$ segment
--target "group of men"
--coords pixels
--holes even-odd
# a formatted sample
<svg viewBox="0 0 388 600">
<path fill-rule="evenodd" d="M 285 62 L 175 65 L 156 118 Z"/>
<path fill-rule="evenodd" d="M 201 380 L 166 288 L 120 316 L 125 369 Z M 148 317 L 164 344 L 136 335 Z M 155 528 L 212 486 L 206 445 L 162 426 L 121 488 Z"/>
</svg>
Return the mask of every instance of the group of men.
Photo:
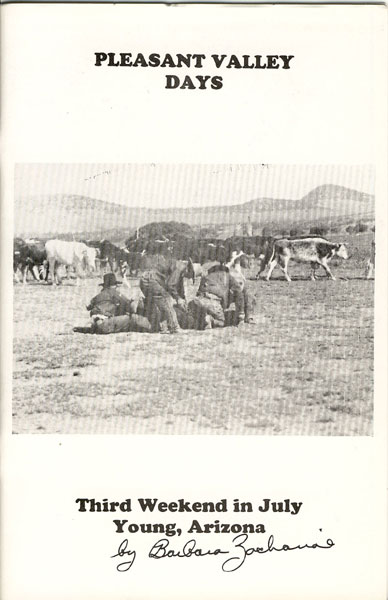
<svg viewBox="0 0 388 600">
<path fill-rule="evenodd" d="M 203 330 L 230 325 L 238 325 L 243 322 L 254 323 L 252 314 L 253 300 L 245 285 L 245 279 L 239 268 L 239 257 L 234 256 L 228 266 L 216 265 L 201 279 L 196 297 L 188 303 L 186 302 L 184 279 L 194 279 L 194 267 L 191 261 L 182 261 L 171 258 L 165 259 L 155 267 L 142 272 L 140 279 L 140 287 L 143 297 L 137 304 L 120 293 L 117 289 L 120 283 L 113 272 L 104 275 L 101 293 L 93 298 L 87 308 L 90 312 L 93 333 L 104 334 L 133 331 L 177 334 L 183 329 Z M 230 308 L 234 303 L 234 311 Z"/>
</svg>

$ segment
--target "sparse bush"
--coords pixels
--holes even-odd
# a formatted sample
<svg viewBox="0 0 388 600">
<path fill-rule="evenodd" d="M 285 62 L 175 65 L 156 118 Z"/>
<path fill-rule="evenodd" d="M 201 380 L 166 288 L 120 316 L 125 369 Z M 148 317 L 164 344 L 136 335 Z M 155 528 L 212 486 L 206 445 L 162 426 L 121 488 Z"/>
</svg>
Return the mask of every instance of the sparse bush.
<svg viewBox="0 0 388 600">
<path fill-rule="evenodd" d="M 368 226 L 364 223 L 360 221 L 360 222 L 357 223 L 354 228 L 354 233 L 362 233 L 367 231 L 368 230 Z"/>
<path fill-rule="evenodd" d="M 350 225 L 346 227 L 346 231 L 349 235 L 350 234 L 354 233 L 355 227 L 351 225 Z"/>
<path fill-rule="evenodd" d="M 167 222 L 153 222 L 145 225 L 139 228 L 138 233 L 139 238 L 151 240 L 160 239 L 166 236 L 169 240 L 184 237 L 194 237 L 194 232 L 191 226 L 185 223 L 173 221 Z M 135 234 L 129 238 L 129 241 L 136 239 L 136 234 Z"/>
</svg>

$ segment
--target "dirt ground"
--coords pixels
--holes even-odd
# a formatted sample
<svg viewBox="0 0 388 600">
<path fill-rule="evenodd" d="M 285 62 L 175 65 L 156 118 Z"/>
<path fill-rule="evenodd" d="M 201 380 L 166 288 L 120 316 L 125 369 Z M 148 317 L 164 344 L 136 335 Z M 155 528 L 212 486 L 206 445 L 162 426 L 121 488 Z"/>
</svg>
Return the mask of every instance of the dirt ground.
<svg viewBox="0 0 388 600">
<path fill-rule="evenodd" d="M 87 303 L 98 291 L 99 278 L 85 280 L 77 287 L 71 280 L 58 287 L 30 281 L 27 285 L 14 284 L 14 352 L 13 433 L 226 434 L 272 435 L 371 435 L 373 420 L 373 322 L 374 282 L 362 279 L 362 269 L 370 244 L 369 236 L 358 237 L 350 260 L 331 264 L 338 280 L 334 282 L 321 277 L 315 282 L 308 280 L 308 265 L 290 266 L 290 274 L 296 278 L 288 284 L 277 269 L 271 282 L 248 280 L 248 285 L 256 299 L 257 324 L 199 332 L 187 330 L 178 336 L 162 336 L 158 334 L 123 333 L 107 336 L 87 335 L 71 331 L 75 325 L 88 325 Z M 123 293 L 138 294 L 138 281 L 130 280 L 131 290 L 123 289 Z"/>
</svg>

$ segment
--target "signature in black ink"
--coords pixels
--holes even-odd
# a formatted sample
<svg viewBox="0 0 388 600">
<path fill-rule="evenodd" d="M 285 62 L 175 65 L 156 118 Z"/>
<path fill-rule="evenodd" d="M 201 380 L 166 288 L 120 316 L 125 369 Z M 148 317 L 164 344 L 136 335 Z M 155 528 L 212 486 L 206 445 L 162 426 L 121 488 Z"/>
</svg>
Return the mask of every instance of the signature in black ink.
<svg viewBox="0 0 388 600">
<path fill-rule="evenodd" d="M 324 543 L 300 544 L 294 546 L 287 544 L 276 545 L 274 536 L 270 535 L 263 546 L 259 546 L 251 545 L 248 534 L 239 534 L 232 539 L 233 546 L 230 550 L 217 548 L 213 549 L 204 549 L 197 547 L 197 543 L 195 539 L 191 539 L 182 546 L 179 550 L 170 548 L 170 541 L 165 538 L 160 539 L 153 545 L 148 554 L 148 558 L 156 559 L 169 558 L 189 558 L 196 557 L 215 556 L 228 554 L 232 555 L 224 561 L 221 566 L 223 572 L 233 572 L 239 569 L 245 562 L 248 557 L 254 555 L 310 549 L 314 550 L 319 549 L 323 550 L 332 548 L 335 544 L 333 540 L 328 537 Z M 128 540 L 126 539 L 120 543 L 117 553 L 110 558 L 125 557 L 128 559 L 116 565 L 116 569 L 121 572 L 128 571 L 134 563 L 136 556 L 136 551 L 128 548 Z"/>
<path fill-rule="evenodd" d="M 163 538 L 154 544 L 147 557 L 155 559 L 178 557 L 179 558 L 200 557 L 210 555 L 229 554 L 228 550 L 215 549 L 213 550 L 203 550 L 196 547 L 196 540 L 192 539 L 185 543 L 182 549 L 177 551 L 171 549 L 167 549 L 169 545 L 169 539 Z"/>
<path fill-rule="evenodd" d="M 129 560 L 127 560 L 116 565 L 117 571 L 122 572 L 128 571 L 132 566 L 135 560 L 136 556 L 136 550 L 128 550 L 128 541 L 129 540 L 125 539 L 120 543 L 117 554 L 112 555 L 111 558 L 121 557 L 128 557 Z"/>
<path fill-rule="evenodd" d="M 257 546 L 247 547 L 248 538 L 248 534 L 241 534 L 233 538 L 234 547 L 237 551 L 237 555 L 229 558 L 222 564 L 222 570 L 225 572 L 233 572 L 240 568 L 244 563 L 247 557 L 256 554 L 264 554 L 270 552 L 282 552 L 309 549 L 329 549 L 335 545 L 333 541 L 329 538 L 327 539 L 325 544 L 323 545 L 317 543 L 309 544 L 300 544 L 293 546 L 286 544 L 275 546 L 274 536 L 270 535 L 265 546 Z"/>
</svg>

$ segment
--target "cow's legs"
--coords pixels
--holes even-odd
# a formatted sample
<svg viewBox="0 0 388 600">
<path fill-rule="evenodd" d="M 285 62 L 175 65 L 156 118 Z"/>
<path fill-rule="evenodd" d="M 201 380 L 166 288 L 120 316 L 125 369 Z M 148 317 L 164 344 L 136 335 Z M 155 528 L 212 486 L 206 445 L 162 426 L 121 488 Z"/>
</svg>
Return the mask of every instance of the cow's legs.
<svg viewBox="0 0 388 600">
<path fill-rule="evenodd" d="M 79 263 L 78 262 L 74 264 L 75 269 L 76 281 L 76 286 L 80 285 L 79 284 L 79 282 L 81 275 L 81 268 Z"/>
<path fill-rule="evenodd" d="M 53 271 L 53 282 L 55 282 L 55 285 L 58 285 L 62 283 L 62 281 L 59 270 L 59 263 L 58 265 L 55 261 Z"/>
<path fill-rule="evenodd" d="M 36 281 L 39 281 L 39 273 L 38 266 L 35 264 L 30 267 L 31 269 L 31 271 Z"/>
<path fill-rule="evenodd" d="M 115 258 L 109 258 L 108 261 L 111 272 L 116 272 L 117 270 L 117 262 Z"/>
<path fill-rule="evenodd" d="M 25 265 L 23 269 L 23 284 L 26 284 L 27 282 L 27 272 L 29 267 L 27 266 L 29 265 Z"/>
<path fill-rule="evenodd" d="M 49 267 L 46 276 L 46 280 L 48 280 L 48 276 L 50 272 L 51 275 L 52 283 L 52 285 L 57 285 L 57 281 L 56 280 L 57 274 L 55 269 L 55 265 L 56 261 L 55 258 L 50 258 L 48 262 L 49 262 Z"/>
<path fill-rule="evenodd" d="M 325 270 L 328 276 L 329 277 L 334 281 L 336 280 L 331 271 L 328 265 L 326 260 L 324 259 L 322 259 L 320 263 Z"/>
<path fill-rule="evenodd" d="M 255 279 L 259 279 L 261 274 L 265 269 L 265 263 L 264 258 L 265 258 L 264 254 L 260 254 L 258 258 L 257 257 L 258 270 L 257 275 L 256 273 Z"/>
<path fill-rule="evenodd" d="M 280 256 L 279 265 L 279 266 L 283 272 L 287 281 L 291 283 L 291 279 L 288 273 L 288 267 L 289 259 L 287 256 L 283 258 L 281 257 Z"/>
<path fill-rule="evenodd" d="M 271 277 L 273 271 L 277 264 L 277 260 L 275 259 L 273 259 L 269 264 L 269 268 L 267 273 L 266 280 L 269 281 Z"/>
<path fill-rule="evenodd" d="M 40 280 L 46 280 L 47 271 L 48 269 L 48 265 L 47 260 L 45 260 L 42 265 L 39 266 L 39 276 Z"/>
<path fill-rule="evenodd" d="M 290 282 L 292 281 L 290 276 L 289 275 L 287 271 L 287 265 L 284 267 L 283 267 L 280 265 L 279 265 L 283 272 L 287 281 Z"/>
<path fill-rule="evenodd" d="M 310 277 L 312 281 L 315 281 L 316 279 L 316 271 L 318 267 L 318 266 L 315 262 L 311 262 L 311 273 Z"/>
<path fill-rule="evenodd" d="M 82 261 L 78 260 L 77 259 L 74 263 L 74 267 L 76 276 L 76 286 L 80 285 L 79 284 L 79 280 L 82 278 L 83 279 L 85 278 L 84 273 L 82 266 Z"/>
</svg>

